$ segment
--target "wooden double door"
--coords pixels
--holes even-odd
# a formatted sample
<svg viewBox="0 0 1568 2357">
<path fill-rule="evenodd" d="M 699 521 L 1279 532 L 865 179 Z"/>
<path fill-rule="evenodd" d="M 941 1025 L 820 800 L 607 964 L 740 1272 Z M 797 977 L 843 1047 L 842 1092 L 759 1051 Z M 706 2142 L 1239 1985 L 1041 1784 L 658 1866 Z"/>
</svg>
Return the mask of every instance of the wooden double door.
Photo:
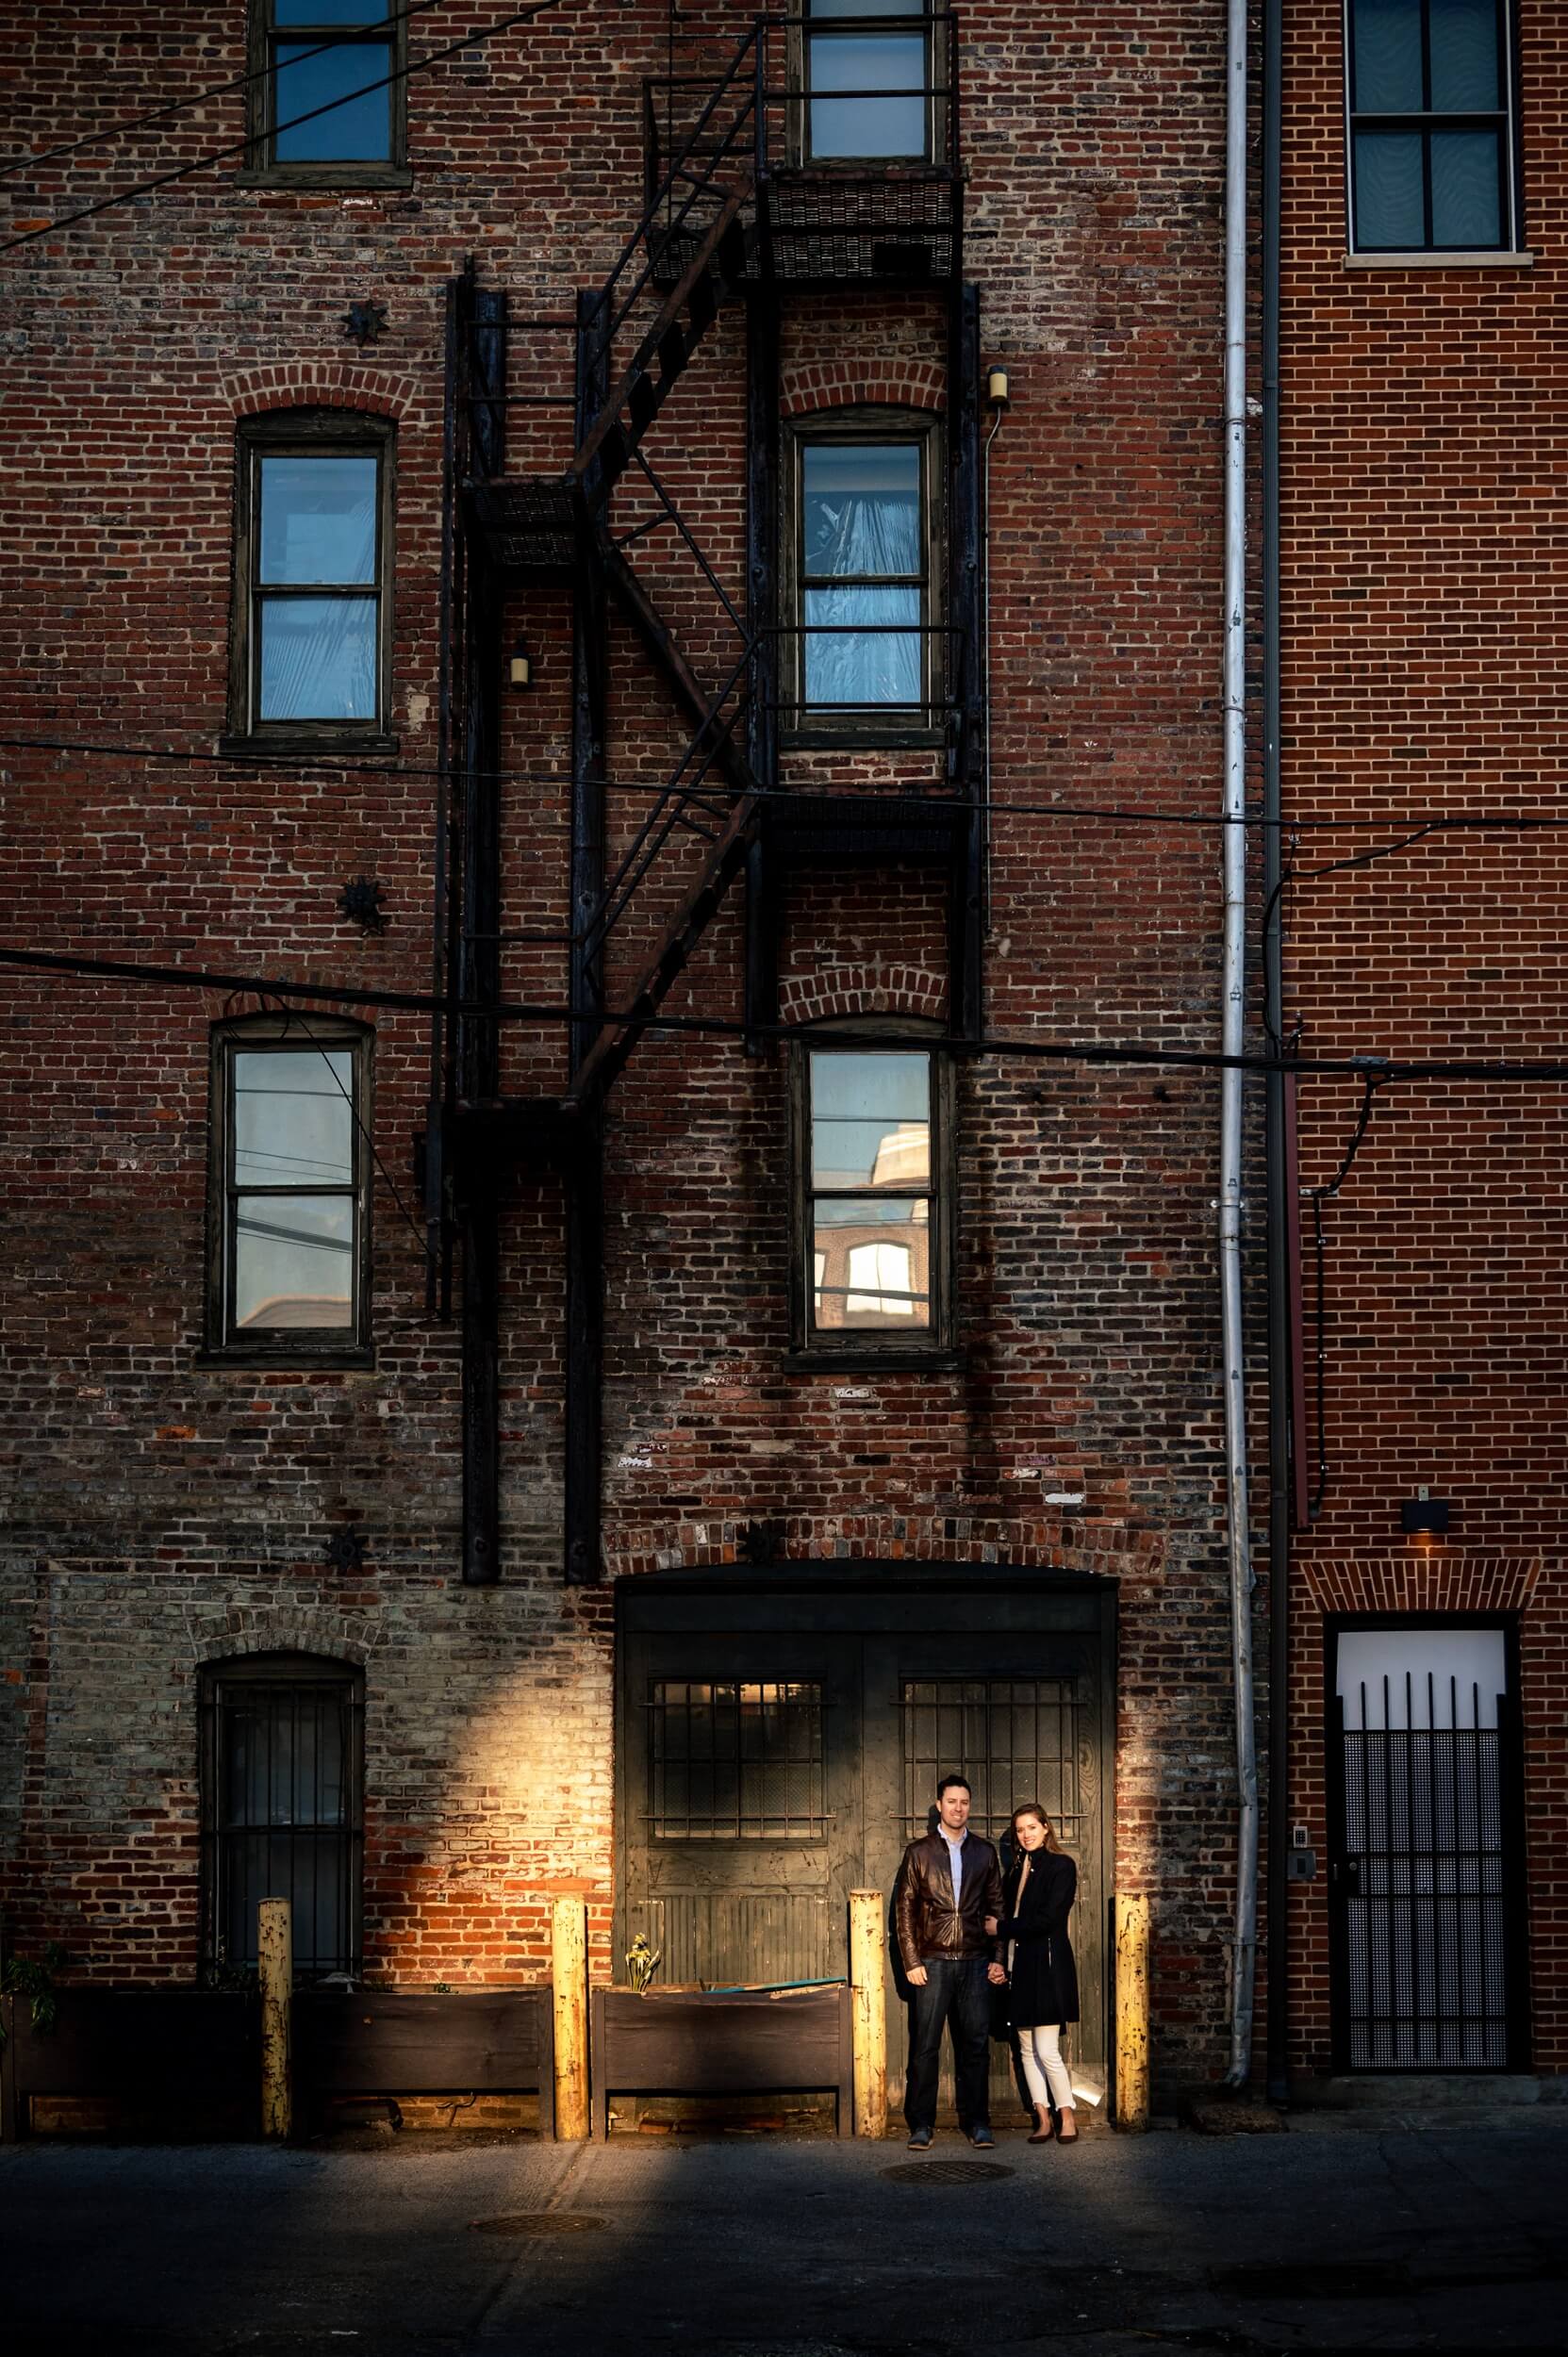
<svg viewBox="0 0 1568 2357">
<path fill-rule="evenodd" d="M 905 1842 L 927 1828 L 938 1775 L 961 1772 L 973 1787 L 972 1826 L 1001 1843 L 1019 1802 L 1043 1803 L 1080 1868 L 1074 1928 L 1083 2018 L 1071 2051 L 1076 2074 L 1103 2086 L 1114 1708 L 1114 1587 L 1036 1573 L 985 1574 L 860 1565 L 802 1567 L 800 1575 L 669 1574 L 622 1582 L 618 1595 L 618 1928 L 621 1953 L 639 1932 L 659 1953 L 661 1984 L 767 1985 L 846 1974 L 849 1892 L 876 1887 L 889 1900 Z M 890 1946 L 887 1985 L 891 2101 L 901 2098 L 907 2022 L 904 1995 Z M 993 2094 L 1004 2101 L 1011 2075 L 1006 2048 L 994 2046 Z"/>
</svg>

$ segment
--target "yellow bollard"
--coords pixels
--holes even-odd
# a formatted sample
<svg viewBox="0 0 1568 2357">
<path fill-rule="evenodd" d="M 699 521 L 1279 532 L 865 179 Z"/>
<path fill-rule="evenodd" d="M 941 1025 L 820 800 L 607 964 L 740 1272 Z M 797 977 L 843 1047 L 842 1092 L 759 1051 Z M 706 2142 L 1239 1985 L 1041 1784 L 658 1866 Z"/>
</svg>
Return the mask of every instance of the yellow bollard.
<svg viewBox="0 0 1568 2357">
<path fill-rule="evenodd" d="M 261 2006 L 262 2134 L 268 2139 L 286 2139 L 291 2134 L 291 2010 L 293 1971 L 290 1902 L 273 1898 L 259 1902 L 257 1944 Z"/>
<path fill-rule="evenodd" d="M 877 1890 L 856 1890 L 850 1893 L 850 1961 L 852 2005 L 854 2085 L 854 2131 L 858 2136 L 880 2140 L 886 2131 L 885 2013 L 883 1894 Z"/>
<path fill-rule="evenodd" d="M 553 1903 L 552 1928 L 554 2056 L 554 2134 L 559 2140 L 582 2140 L 590 2133 L 586 1978 L 586 1906 L 580 1898 L 559 1898 Z"/>
<path fill-rule="evenodd" d="M 1116 2078 L 1116 2126 L 1138 2133 L 1147 2129 L 1149 2115 L 1149 1903 L 1147 1896 L 1118 1896 L 1115 1902 Z"/>
</svg>

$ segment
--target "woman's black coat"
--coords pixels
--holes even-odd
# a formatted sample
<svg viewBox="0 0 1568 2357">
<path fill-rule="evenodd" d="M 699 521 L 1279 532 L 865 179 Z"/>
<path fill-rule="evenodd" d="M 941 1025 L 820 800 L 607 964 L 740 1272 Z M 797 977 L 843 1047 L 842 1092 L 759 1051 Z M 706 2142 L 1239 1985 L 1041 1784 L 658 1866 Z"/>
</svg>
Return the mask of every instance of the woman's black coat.
<svg viewBox="0 0 1568 2357">
<path fill-rule="evenodd" d="M 1040 1850 L 1031 1854 L 1029 1877 L 1019 1901 L 1023 1858 L 1017 1857 L 1004 1879 L 1003 1908 L 998 1935 L 1003 1942 L 1015 1942 L 1009 1993 L 1009 2018 L 1015 2028 L 1028 2028 L 1074 2022 L 1080 2018 L 1076 1964 L 1066 1925 L 1076 1891 L 1077 1871 L 1074 1860 L 1064 1854 Z"/>
</svg>

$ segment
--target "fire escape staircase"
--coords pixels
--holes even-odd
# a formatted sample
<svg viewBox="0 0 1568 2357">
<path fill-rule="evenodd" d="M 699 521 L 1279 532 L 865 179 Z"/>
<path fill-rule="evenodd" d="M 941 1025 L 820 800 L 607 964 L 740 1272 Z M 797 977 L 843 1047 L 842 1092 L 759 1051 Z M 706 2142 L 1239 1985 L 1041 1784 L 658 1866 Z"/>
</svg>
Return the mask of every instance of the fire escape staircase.
<svg viewBox="0 0 1568 2357">
<path fill-rule="evenodd" d="M 747 1014 L 753 1022 L 771 1013 L 770 934 L 777 897 L 767 849 L 781 833 L 777 761 L 778 300 L 783 287 L 934 282 L 949 291 L 949 607 L 961 632 L 944 797 L 855 799 L 837 829 L 817 809 L 817 848 L 880 841 L 882 857 L 911 856 L 911 845 L 939 843 L 952 872 L 955 1030 L 979 1028 L 980 687 L 975 654 L 979 575 L 978 308 L 962 280 L 956 89 L 948 95 L 948 169 L 824 185 L 768 163 L 769 20 L 758 21 L 685 132 L 662 136 L 653 101 L 644 99 L 650 158 L 645 212 L 602 288 L 576 299 L 573 452 L 559 475 L 507 473 L 508 414 L 517 404 L 563 398 L 509 391 L 516 339 L 503 291 L 481 286 L 471 263 L 449 291 L 442 719 L 444 814 L 438 849 L 437 932 L 458 1012 L 436 1030 L 423 1171 L 437 1310 L 447 1309 L 454 1238 L 461 1243 L 464 1357 L 464 1580 L 481 1584 L 499 1576 L 500 1210 L 505 1171 L 516 1162 L 554 1163 L 566 1177 L 568 1283 L 567 1578 L 597 1577 L 602 1295 L 602 1113 L 604 1099 L 739 875 L 748 877 Z M 573 628 L 570 1073 L 559 1098 L 520 1101 L 500 1096 L 500 627 L 505 599 L 537 585 L 571 589 Z M 642 445 L 722 311 L 743 306 L 748 352 L 748 584 L 740 614 L 649 461 Z M 604 876 L 606 608 L 614 601 L 691 733 L 613 874 Z M 637 536 L 672 524 L 737 632 L 737 655 L 716 687 L 704 684 L 627 552 Z M 605 951 L 669 844 L 694 838 L 703 853 L 635 979 L 605 1004 Z M 617 538 L 608 519 L 612 492 L 633 471 L 655 493 L 655 517 Z M 634 335 L 632 358 L 614 371 L 616 340 Z"/>
</svg>

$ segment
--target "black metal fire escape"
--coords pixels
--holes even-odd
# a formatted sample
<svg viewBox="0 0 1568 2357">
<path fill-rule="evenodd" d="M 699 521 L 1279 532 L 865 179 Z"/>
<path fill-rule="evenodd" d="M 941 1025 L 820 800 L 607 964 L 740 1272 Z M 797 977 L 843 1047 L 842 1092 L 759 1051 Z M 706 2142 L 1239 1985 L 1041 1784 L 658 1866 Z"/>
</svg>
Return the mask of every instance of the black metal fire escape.
<svg viewBox="0 0 1568 2357">
<path fill-rule="evenodd" d="M 642 216 L 602 287 L 579 293 L 571 322 L 511 322 L 504 290 L 481 285 L 471 264 L 449 289 L 442 668 L 442 787 L 437 858 L 437 979 L 464 1010 L 435 1031 L 424 1162 L 425 1203 L 445 1314 L 454 1244 L 460 1259 L 463 1360 L 463 1578 L 481 1585 L 499 1575 L 500 1237 L 504 1189 L 519 1167 L 564 1173 L 567 1211 L 566 1578 L 600 1575 L 604 1098 L 738 876 L 747 893 L 746 1009 L 760 1046 L 776 1019 L 778 916 L 791 874 L 818 863 L 935 863 L 949 873 L 951 1030 L 980 1033 L 983 761 L 979 297 L 964 281 L 956 22 L 946 14 L 912 20 L 940 30 L 946 77 L 931 92 L 933 161 L 825 169 L 801 161 L 801 19 L 757 19 L 717 80 L 667 77 L 644 85 L 645 202 Z M 780 792 L 780 642 L 791 632 L 774 604 L 780 555 L 780 304 L 794 289 L 935 290 L 946 296 L 948 387 L 942 779 L 933 789 Z M 500 714 L 506 602 L 541 585 L 570 592 L 573 618 L 569 931 L 570 1071 L 560 1096 L 517 1100 L 500 1094 L 502 977 Z M 739 306 L 746 321 L 746 607 L 739 613 L 643 446 L 720 312 Z M 613 602 L 691 731 L 681 758 L 655 787 L 627 852 L 606 872 L 608 617 Z M 509 417 L 552 396 L 511 389 L 541 330 L 566 324 L 575 338 L 574 448 L 565 470 L 546 477 L 508 471 Z M 676 532 L 734 633 L 734 659 L 704 678 L 685 652 L 628 552 L 653 527 Z M 634 982 L 606 1003 L 606 953 L 651 877 L 685 852 L 684 891 Z M 631 475 L 653 501 L 652 518 L 618 536 L 609 515 L 615 486 Z"/>
</svg>

